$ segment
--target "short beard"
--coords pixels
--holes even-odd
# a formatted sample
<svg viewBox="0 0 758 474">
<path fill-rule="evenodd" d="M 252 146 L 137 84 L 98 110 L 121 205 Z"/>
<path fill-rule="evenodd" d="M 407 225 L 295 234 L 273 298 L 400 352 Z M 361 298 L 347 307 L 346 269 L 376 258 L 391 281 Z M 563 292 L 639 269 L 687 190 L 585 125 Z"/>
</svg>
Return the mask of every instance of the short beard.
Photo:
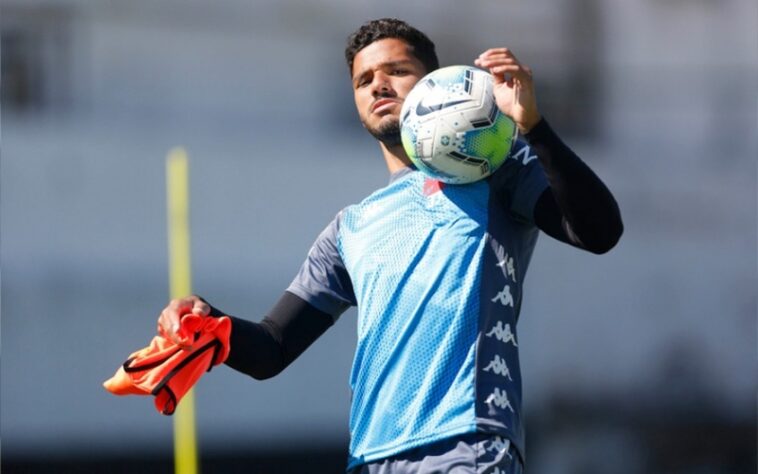
<svg viewBox="0 0 758 474">
<path fill-rule="evenodd" d="M 382 125 L 377 128 L 366 127 L 370 134 L 389 148 L 395 147 L 401 144 L 401 137 L 399 121 L 393 121 Z"/>
</svg>

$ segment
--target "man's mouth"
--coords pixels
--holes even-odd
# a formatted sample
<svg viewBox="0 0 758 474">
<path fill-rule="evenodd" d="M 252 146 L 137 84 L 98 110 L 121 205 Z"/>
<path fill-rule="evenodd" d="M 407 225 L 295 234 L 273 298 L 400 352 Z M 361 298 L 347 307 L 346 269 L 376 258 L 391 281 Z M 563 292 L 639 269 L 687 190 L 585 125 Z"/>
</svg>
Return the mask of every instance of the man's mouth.
<svg viewBox="0 0 758 474">
<path fill-rule="evenodd" d="M 377 100 L 372 104 L 371 109 L 371 113 L 381 113 L 387 111 L 399 103 L 401 102 L 398 99 L 382 98 Z"/>
</svg>

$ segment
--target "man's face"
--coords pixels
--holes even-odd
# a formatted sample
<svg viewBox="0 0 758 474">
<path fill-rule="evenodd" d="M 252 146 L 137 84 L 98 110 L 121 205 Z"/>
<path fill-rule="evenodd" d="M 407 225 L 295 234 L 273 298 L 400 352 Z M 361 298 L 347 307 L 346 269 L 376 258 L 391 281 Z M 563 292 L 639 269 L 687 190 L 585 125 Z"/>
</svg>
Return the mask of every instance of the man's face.
<svg viewBox="0 0 758 474">
<path fill-rule="evenodd" d="M 391 38 L 385 38 L 372 43 L 361 50 L 355 55 L 352 70 L 352 81 L 355 101 L 361 122 L 373 136 L 388 146 L 400 145 L 399 117 L 404 99 L 413 87 L 427 72 L 421 62 L 409 51 L 410 47 L 402 40 Z"/>
</svg>

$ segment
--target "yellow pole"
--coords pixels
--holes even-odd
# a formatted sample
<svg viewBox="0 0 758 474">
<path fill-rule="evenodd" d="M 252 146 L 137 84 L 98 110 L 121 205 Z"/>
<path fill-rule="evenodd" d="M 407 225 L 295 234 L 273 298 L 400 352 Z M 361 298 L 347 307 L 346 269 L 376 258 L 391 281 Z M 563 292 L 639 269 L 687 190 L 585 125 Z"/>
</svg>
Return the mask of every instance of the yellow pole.
<svg viewBox="0 0 758 474">
<path fill-rule="evenodd" d="M 188 163 L 186 151 L 182 148 L 174 148 L 169 153 L 166 159 L 169 265 L 170 298 L 176 298 L 191 295 L 190 239 L 189 234 L 189 204 Z M 175 474 L 198 474 L 198 462 L 195 423 L 194 395 L 192 389 L 183 397 L 174 414 L 174 448 Z"/>
</svg>

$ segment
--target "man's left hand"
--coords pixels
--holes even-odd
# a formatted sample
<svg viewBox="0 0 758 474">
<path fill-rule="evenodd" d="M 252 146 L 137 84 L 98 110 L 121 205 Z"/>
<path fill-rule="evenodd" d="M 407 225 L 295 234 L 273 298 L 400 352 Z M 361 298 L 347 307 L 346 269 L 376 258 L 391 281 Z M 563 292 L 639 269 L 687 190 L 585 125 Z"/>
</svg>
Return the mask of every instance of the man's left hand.
<svg viewBox="0 0 758 474">
<path fill-rule="evenodd" d="M 482 53 L 473 63 L 477 66 L 489 70 L 494 79 L 494 93 L 498 107 L 502 112 L 513 120 L 522 134 L 528 132 L 540 121 L 541 117 L 537 108 L 531 69 L 521 64 L 508 48 L 492 48 Z"/>
</svg>

